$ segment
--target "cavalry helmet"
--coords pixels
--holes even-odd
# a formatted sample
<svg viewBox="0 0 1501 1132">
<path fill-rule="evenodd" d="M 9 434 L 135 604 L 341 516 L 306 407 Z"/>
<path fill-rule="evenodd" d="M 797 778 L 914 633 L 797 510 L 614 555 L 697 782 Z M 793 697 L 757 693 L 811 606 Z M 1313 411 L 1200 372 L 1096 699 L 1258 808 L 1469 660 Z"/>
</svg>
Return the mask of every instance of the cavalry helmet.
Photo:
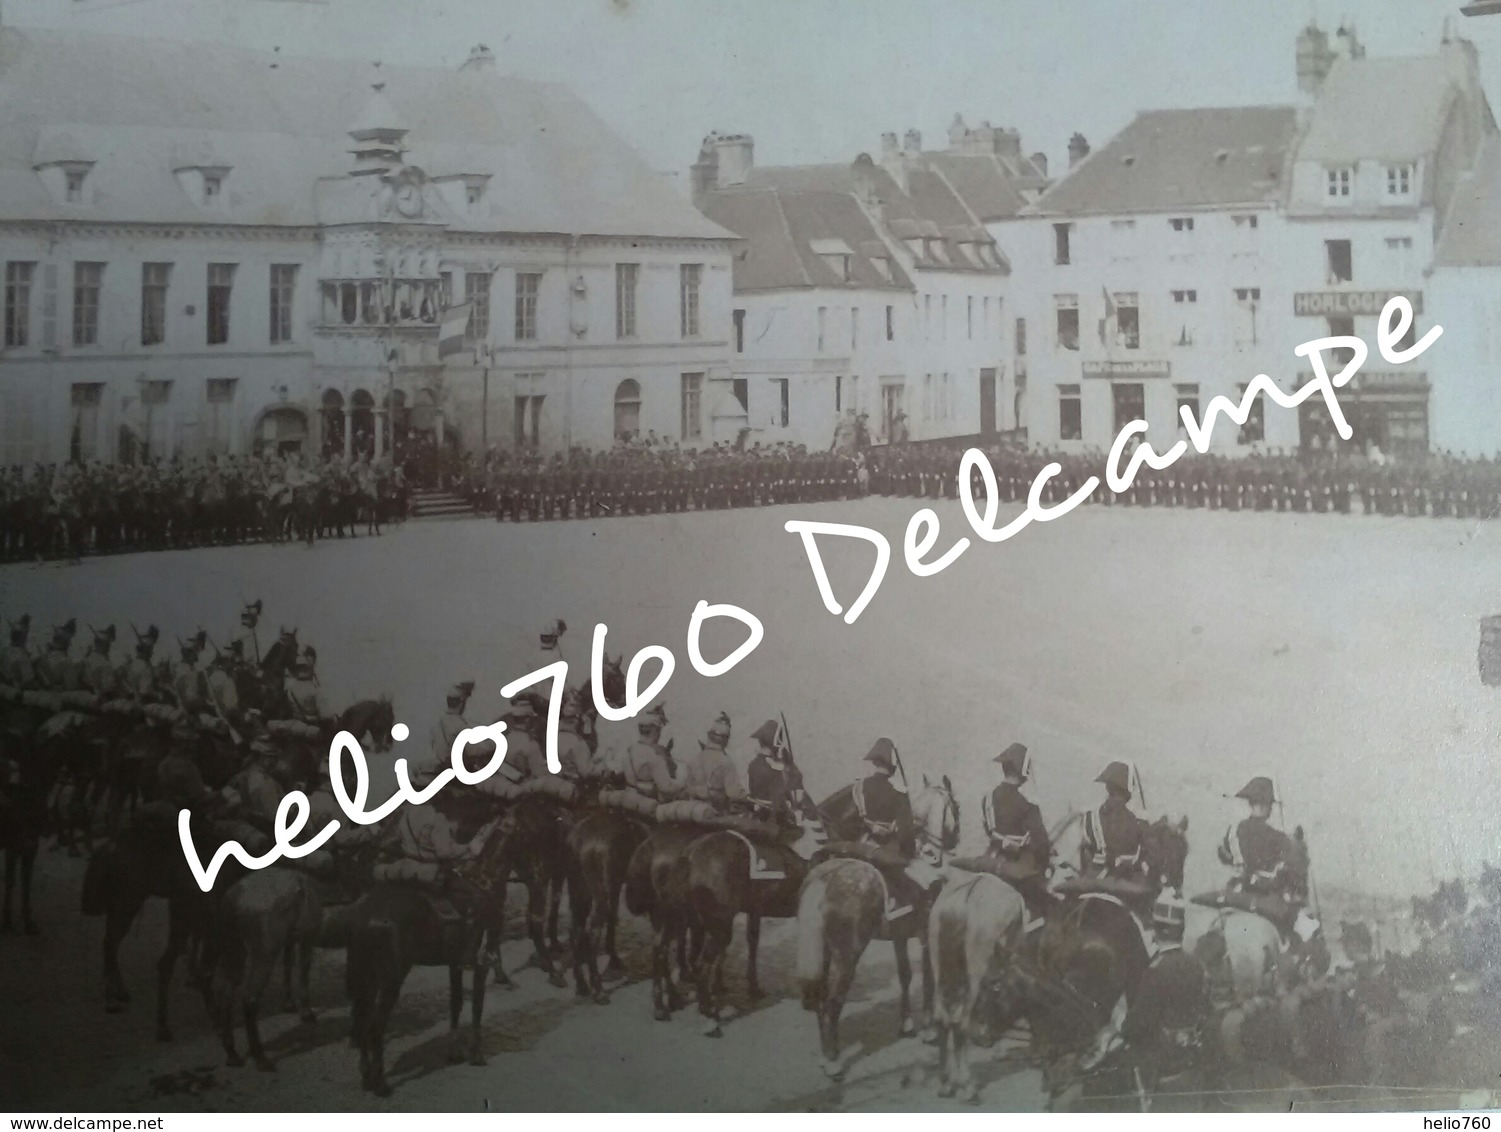
<svg viewBox="0 0 1501 1132">
<path fill-rule="evenodd" d="M 708 728 L 707 737 L 712 740 L 718 739 L 721 744 L 729 740 L 731 733 L 731 720 L 726 712 L 720 711 Z"/>
<path fill-rule="evenodd" d="M 566 623 L 560 619 L 554 619 L 545 625 L 539 635 L 540 642 L 543 648 L 551 649 L 556 647 L 560 638 L 566 631 Z"/>
</svg>

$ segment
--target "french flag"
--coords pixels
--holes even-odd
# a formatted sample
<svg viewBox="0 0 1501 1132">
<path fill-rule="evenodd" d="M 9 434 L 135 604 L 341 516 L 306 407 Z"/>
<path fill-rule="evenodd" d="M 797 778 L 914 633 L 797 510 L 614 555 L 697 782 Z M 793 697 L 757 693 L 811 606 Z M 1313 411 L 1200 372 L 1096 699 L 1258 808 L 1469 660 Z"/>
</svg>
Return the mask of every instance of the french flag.
<svg viewBox="0 0 1501 1132">
<path fill-rule="evenodd" d="M 443 359 L 464 350 L 466 341 L 466 333 L 472 311 L 472 301 L 466 301 L 460 304 L 445 308 L 440 316 L 439 343 L 439 358 Z"/>
</svg>

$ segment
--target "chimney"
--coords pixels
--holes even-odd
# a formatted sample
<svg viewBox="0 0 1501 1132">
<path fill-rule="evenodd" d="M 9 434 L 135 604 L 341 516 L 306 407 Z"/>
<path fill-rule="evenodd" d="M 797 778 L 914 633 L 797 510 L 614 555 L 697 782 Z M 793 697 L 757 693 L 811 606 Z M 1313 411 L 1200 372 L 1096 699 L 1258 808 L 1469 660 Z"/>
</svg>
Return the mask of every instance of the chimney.
<svg viewBox="0 0 1501 1132">
<path fill-rule="evenodd" d="M 908 155 L 915 156 L 921 153 L 922 145 L 921 133 L 916 129 L 907 129 L 905 136 L 903 150 Z"/>
<path fill-rule="evenodd" d="M 1031 160 L 1043 177 L 1046 178 L 1048 171 L 1048 162 L 1046 154 L 1040 151 L 1031 155 Z"/>
<path fill-rule="evenodd" d="M 1073 169 L 1090 153 L 1090 146 L 1082 133 L 1076 132 L 1071 137 L 1068 146 L 1069 168 Z"/>
<path fill-rule="evenodd" d="M 948 131 L 950 151 L 960 151 L 969 132 L 964 122 L 961 114 L 956 112 Z"/>
<path fill-rule="evenodd" d="M 1300 32 L 1296 42 L 1296 72 L 1299 91 L 1306 96 L 1316 96 L 1337 55 L 1330 47 L 1327 34 L 1313 22 Z"/>
<path fill-rule="evenodd" d="M 895 132 L 886 132 L 881 135 L 882 149 L 882 162 L 888 162 L 899 154 L 898 137 Z"/>
<path fill-rule="evenodd" d="M 472 48 L 467 59 L 460 67 L 460 71 L 494 71 L 496 64 L 495 54 L 485 45 L 479 44 Z"/>
<path fill-rule="evenodd" d="M 753 139 L 749 134 L 718 135 L 713 142 L 717 163 L 717 187 L 722 188 L 744 184 L 753 165 Z"/>
<path fill-rule="evenodd" d="M 695 207 L 702 208 L 708 193 L 717 187 L 718 175 L 718 163 L 715 142 L 717 135 L 711 133 L 703 140 L 697 160 L 690 168 L 690 196 Z"/>
</svg>

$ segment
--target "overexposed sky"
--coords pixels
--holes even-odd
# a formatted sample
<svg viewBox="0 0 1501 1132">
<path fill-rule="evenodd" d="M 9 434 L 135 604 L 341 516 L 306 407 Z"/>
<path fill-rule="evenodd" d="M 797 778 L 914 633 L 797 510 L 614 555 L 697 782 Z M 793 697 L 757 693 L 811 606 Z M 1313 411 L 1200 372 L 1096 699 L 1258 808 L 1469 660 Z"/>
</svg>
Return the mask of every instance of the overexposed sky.
<svg viewBox="0 0 1501 1132">
<path fill-rule="evenodd" d="M 1025 151 L 1045 151 L 1058 170 L 1075 129 L 1098 145 L 1142 108 L 1289 102 L 1295 97 L 1294 35 L 1315 14 L 1329 31 L 1351 16 L 1370 54 L 1411 54 L 1433 49 L 1446 18 L 1479 46 L 1493 102 L 1501 87 L 1501 17 L 1466 19 L 1444 0 L 744 0 L 224 0 L 2 0 L 5 22 L 166 37 L 223 39 L 305 55 L 336 55 L 443 65 L 458 65 L 476 42 L 489 44 L 508 73 L 567 83 L 659 169 L 681 171 L 694 159 L 700 139 L 711 130 L 754 134 L 757 161 L 770 164 L 841 161 L 878 148 L 881 131 L 920 128 L 930 149 L 941 146 L 952 115 L 1020 128 Z"/>
</svg>

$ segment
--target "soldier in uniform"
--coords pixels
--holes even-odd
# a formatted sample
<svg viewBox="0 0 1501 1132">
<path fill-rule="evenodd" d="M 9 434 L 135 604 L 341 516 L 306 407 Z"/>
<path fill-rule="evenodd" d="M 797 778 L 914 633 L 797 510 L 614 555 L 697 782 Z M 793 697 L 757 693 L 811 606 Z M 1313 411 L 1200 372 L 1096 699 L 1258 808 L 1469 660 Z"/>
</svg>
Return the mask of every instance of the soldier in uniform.
<svg viewBox="0 0 1501 1132">
<path fill-rule="evenodd" d="M 83 661 L 82 676 L 84 687 L 102 700 L 108 700 L 115 695 L 117 684 L 116 670 L 108 657 L 116 636 L 114 625 L 110 625 L 103 631 L 93 630 L 94 638 L 92 649 Z"/>
<path fill-rule="evenodd" d="M 722 812 L 746 797 L 737 768 L 725 751 L 731 732 L 731 723 L 727 714 L 721 711 L 709 728 L 705 740 L 699 742 L 699 750 L 686 760 L 684 788 L 688 796 L 709 803 Z"/>
<path fill-rule="evenodd" d="M 500 717 L 506 724 L 507 754 L 499 773 L 516 784 L 548 774 L 545 755 L 532 729 L 539 720 L 532 699 L 517 695 L 502 712 Z"/>
<path fill-rule="evenodd" d="M 1248 802 L 1250 814 L 1233 829 L 1228 830 L 1216 853 L 1221 863 L 1236 870 L 1228 886 L 1245 892 L 1274 898 L 1273 903 L 1259 902 L 1261 907 L 1272 908 L 1279 901 L 1284 907 L 1273 917 L 1285 931 L 1306 899 L 1306 869 L 1293 839 L 1270 823 L 1271 812 L 1276 801 L 1271 778 L 1259 776 L 1251 779 L 1235 796 Z"/>
<path fill-rule="evenodd" d="M 137 632 L 136 655 L 119 668 L 118 681 L 121 694 L 134 699 L 139 703 L 155 702 L 159 699 L 156 671 L 152 664 L 154 649 L 159 637 L 159 630 L 152 624 L 144 634 Z"/>
<path fill-rule="evenodd" d="M 36 681 L 35 667 L 28 645 L 31 622 L 30 614 L 24 614 L 19 620 L 10 623 L 9 644 L 0 656 L 0 682 L 19 689 L 28 689 L 33 687 Z"/>
<path fill-rule="evenodd" d="M 299 657 L 293 665 L 292 676 L 285 684 L 285 694 L 293 717 L 309 725 L 321 727 L 328 718 L 312 664 L 304 657 Z"/>
<path fill-rule="evenodd" d="M 752 738 L 758 745 L 758 752 L 749 765 L 747 773 L 747 797 L 758 815 L 779 825 L 791 826 L 796 824 L 796 813 L 802 789 L 801 778 L 782 739 L 782 730 L 776 720 L 766 720 L 753 734 Z"/>
<path fill-rule="evenodd" d="M 206 641 L 206 632 L 200 629 L 196 635 L 186 640 L 178 639 L 180 658 L 169 671 L 169 686 L 173 695 L 181 707 L 191 714 L 198 715 L 209 708 L 205 699 L 204 677 L 197 664 Z"/>
<path fill-rule="evenodd" d="M 561 776 L 570 781 L 579 784 L 601 777 L 606 771 L 579 733 L 578 728 L 582 715 L 579 692 L 570 690 L 565 692 L 560 711 L 558 746 Z"/>
<path fill-rule="evenodd" d="M 862 824 L 861 840 L 899 856 L 905 861 L 916 856 L 916 848 L 910 800 L 892 781 L 897 769 L 894 744 L 888 738 L 879 738 L 863 759 L 875 767 L 874 771 L 854 785 L 855 802 Z"/>
<path fill-rule="evenodd" d="M 261 653 L 258 640 L 257 627 L 263 608 L 263 601 L 259 599 L 243 606 L 240 616 L 241 631 L 231 639 L 231 645 L 236 641 L 241 642 L 241 653 L 247 662 L 259 665 L 261 660 Z"/>
<path fill-rule="evenodd" d="M 225 651 L 217 654 L 204 679 L 205 698 L 210 712 L 216 717 L 221 716 L 232 721 L 239 712 L 239 697 L 234 672 L 243 661 L 242 642 L 238 639 L 231 642 Z"/>
<path fill-rule="evenodd" d="M 76 627 L 76 619 L 71 619 L 63 625 L 54 628 L 52 639 L 47 650 L 37 662 L 37 672 L 40 683 L 50 691 L 77 691 L 81 686 L 80 670 L 69 654 Z"/>
<path fill-rule="evenodd" d="M 989 855 L 1011 866 L 1008 872 L 1012 884 L 1023 897 L 1031 914 L 1035 917 L 1044 914 L 1048 902 L 1046 879 L 1051 857 L 1050 839 L 1038 807 L 1020 791 L 1029 776 L 1029 761 L 1026 746 L 1014 742 L 993 760 L 1001 766 L 1003 779 L 994 789 L 989 800 Z"/>
<path fill-rule="evenodd" d="M 1087 875 L 1131 876 L 1139 875 L 1143 821 L 1129 808 L 1132 795 L 1130 768 L 1124 762 L 1114 761 L 1094 780 L 1106 787 L 1106 799 L 1097 810 L 1086 813 L 1082 852 L 1081 871 Z"/>
<path fill-rule="evenodd" d="M 460 733 L 472 726 L 465 717 L 464 712 L 475 685 L 474 681 L 463 681 L 451 687 L 445 695 L 445 711 L 439 718 L 431 737 L 432 772 L 430 778 L 417 785 L 424 786 L 452 764 L 452 747 Z M 483 761 L 470 769 L 478 770 Z"/>
<path fill-rule="evenodd" d="M 680 788 L 669 753 L 660 743 L 662 731 L 667 722 L 664 708 L 659 704 L 639 715 L 637 720 L 639 739 L 627 748 L 622 764 L 622 771 L 628 787 L 650 797 L 662 800 L 677 794 Z"/>
</svg>

